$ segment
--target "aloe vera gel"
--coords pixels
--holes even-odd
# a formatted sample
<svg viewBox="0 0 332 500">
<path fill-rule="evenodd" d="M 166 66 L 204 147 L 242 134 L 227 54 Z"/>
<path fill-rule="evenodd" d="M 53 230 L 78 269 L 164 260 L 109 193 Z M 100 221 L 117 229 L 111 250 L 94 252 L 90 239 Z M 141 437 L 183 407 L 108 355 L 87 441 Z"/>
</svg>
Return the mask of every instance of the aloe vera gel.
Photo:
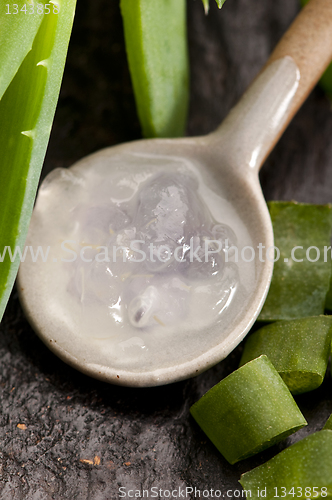
<svg viewBox="0 0 332 500">
<path fill-rule="evenodd" d="M 69 169 L 56 169 L 46 178 L 40 189 L 26 244 L 50 249 L 46 262 L 23 262 L 20 275 L 22 285 L 32 290 L 25 294 L 25 301 L 35 301 L 45 317 L 37 330 L 53 327 L 56 343 L 67 351 L 81 349 L 84 358 L 121 368 L 136 370 L 156 369 L 178 358 L 182 363 L 191 359 L 194 351 L 216 345 L 226 334 L 224 329 L 225 317 L 231 323 L 247 300 L 254 281 L 254 262 L 235 262 L 231 253 L 226 256 L 226 247 L 243 246 L 251 241 L 244 224 L 229 201 L 206 185 L 200 172 L 193 163 L 180 158 L 138 154 L 108 155 L 106 150 L 86 158 Z"/>
</svg>

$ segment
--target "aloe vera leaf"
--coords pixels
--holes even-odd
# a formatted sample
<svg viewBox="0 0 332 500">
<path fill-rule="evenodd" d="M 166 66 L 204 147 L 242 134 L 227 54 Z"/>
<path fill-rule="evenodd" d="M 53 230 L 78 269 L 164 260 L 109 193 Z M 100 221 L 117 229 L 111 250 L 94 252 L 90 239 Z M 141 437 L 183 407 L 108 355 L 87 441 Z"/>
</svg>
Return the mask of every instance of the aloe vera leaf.
<svg viewBox="0 0 332 500">
<path fill-rule="evenodd" d="M 272 221 L 276 246 L 280 251 L 280 259 L 275 262 L 271 286 L 265 303 L 258 319 L 262 321 L 272 321 L 284 319 L 294 319 L 302 317 L 317 316 L 324 313 L 326 295 L 329 289 L 331 270 L 330 251 L 326 252 L 326 259 L 324 255 L 324 247 L 329 247 L 332 227 L 331 205 L 315 205 L 292 202 L 269 202 L 268 205 Z M 320 254 L 319 260 L 315 262 L 307 261 L 306 252 L 310 246 L 318 247 Z M 311 260 L 316 258 L 316 252 L 313 248 L 308 254 Z M 294 257 L 298 260 L 303 259 L 303 262 L 296 262 L 292 257 L 292 249 L 303 246 L 294 250 Z"/>
<path fill-rule="evenodd" d="M 330 350 L 332 330 L 332 316 L 319 316 L 293 320 L 279 321 L 268 325 L 251 334 L 246 341 L 240 364 L 241 366 L 263 354 L 268 357 L 292 393 L 299 394 L 313 390 L 320 386 L 326 373 Z"/>
<path fill-rule="evenodd" d="M 219 9 L 221 9 L 226 0 L 216 0 L 217 5 Z"/>
<path fill-rule="evenodd" d="M 124 25 L 126 48 L 138 113 L 142 128 L 144 137 L 174 137 L 184 135 L 188 104 L 188 59 L 186 25 L 186 0 L 121 0 L 120 4 Z"/>
<path fill-rule="evenodd" d="M 202 1 L 206 15 L 208 13 L 209 9 L 209 0 L 202 0 Z M 221 9 L 226 0 L 215 0 L 219 9 Z"/>
<path fill-rule="evenodd" d="M 11 247 L 13 254 L 16 247 L 23 247 L 32 210 L 38 181 L 48 142 L 60 87 L 75 8 L 75 0 L 68 0 L 60 4 L 60 12 L 56 14 L 51 13 L 44 16 L 32 47 L 0 101 L 0 178 L 0 197 L 1 201 L 0 224 L 0 318 L 2 317 L 19 265 L 19 255 L 14 259 L 10 258 L 8 251 L 4 254 L 6 247 Z"/>
<path fill-rule="evenodd" d="M 198 424 L 226 459 L 232 464 L 249 457 L 271 446 L 306 425 L 306 421 L 300 411 L 287 387 L 267 357 L 263 355 L 243 366 L 228 376 L 211 389 L 198 401 L 191 407 L 190 412 Z"/>
<path fill-rule="evenodd" d="M 323 428 L 323 430 L 329 429 L 327 430 L 332 430 L 332 415 L 330 415 L 330 416 L 326 422 Z"/>
<path fill-rule="evenodd" d="M 202 0 L 202 1 L 204 8 L 205 14 L 207 14 L 209 10 L 209 0 Z"/>
<path fill-rule="evenodd" d="M 17 5 L 18 13 L 14 14 L 15 10 L 12 3 L 8 3 L 11 14 L 7 14 L 8 8 L 3 2 L 0 9 L 0 100 L 4 93 L 20 66 L 23 60 L 32 47 L 32 44 L 44 15 L 34 14 L 30 14 L 30 10 L 35 7 L 33 3 L 28 3 L 24 0 L 18 0 L 14 3 Z M 26 5 L 27 14 L 19 10 Z M 47 2 L 43 0 L 42 4 L 44 5 Z"/>
<path fill-rule="evenodd" d="M 266 500 L 274 500 L 278 496 L 288 500 L 296 498 L 321 498 L 332 499 L 332 430 L 322 430 L 311 435 L 287 448 L 264 464 L 242 475 L 239 482 L 246 491 L 250 491 L 252 500 L 264 496 Z M 261 495 L 262 491 L 267 494 Z"/>
</svg>

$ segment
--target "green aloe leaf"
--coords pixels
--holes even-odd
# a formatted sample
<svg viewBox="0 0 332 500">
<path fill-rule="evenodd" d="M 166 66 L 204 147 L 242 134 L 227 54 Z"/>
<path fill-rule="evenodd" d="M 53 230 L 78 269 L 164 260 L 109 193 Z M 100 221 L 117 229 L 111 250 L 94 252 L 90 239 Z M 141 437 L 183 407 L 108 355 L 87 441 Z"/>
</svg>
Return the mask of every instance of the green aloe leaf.
<svg viewBox="0 0 332 500">
<path fill-rule="evenodd" d="M 183 135 L 185 128 L 188 104 L 188 59 L 186 25 L 186 0 L 121 0 L 121 9 L 123 20 L 127 54 L 135 96 L 138 113 L 142 128 L 144 137 L 174 137 Z"/>
<path fill-rule="evenodd" d="M 202 1 L 206 15 L 208 13 L 209 9 L 209 0 L 202 0 Z M 215 0 L 219 9 L 221 9 L 226 0 Z"/>
<path fill-rule="evenodd" d="M 217 5 L 219 9 L 221 9 L 226 0 L 216 0 Z"/>
<path fill-rule="evenodd" d="M 28 3 L 24 0 L 17 0 L 14 7 L 12 3 L 2 4 L 0 11 L 0 100 L 20 66 L 23 60 L 32 47 L 33 42 L 44 15 L 39 15 L 29 14 L 36 8 L 32 2 Z M 47 0 L 39 3 L 45 4 Z"/>
<path fill-rule="evenodd" d="M 206 15 L 208 13 L 209 9 L 209 0 L 202 0 L 202 1 Z"/>
<path fill-rule="evenodd" d="M 14 258 L 9 255 L 8 246 L 14 256 L 15 249 L 23 247 L 31 214 L 40 173 L 48 142 L 60 87 L 75 9 L 76 0 L 66 0 L 59 3 L 49 3 L 50 13 L 44 15 L 30 51 L 26 56 L 0 101 L 0 197 L 1 201 L 0 222 L 0 318 L 1 318 L 16 276 L 20 259 L 18 253 Z"/>
</svg>

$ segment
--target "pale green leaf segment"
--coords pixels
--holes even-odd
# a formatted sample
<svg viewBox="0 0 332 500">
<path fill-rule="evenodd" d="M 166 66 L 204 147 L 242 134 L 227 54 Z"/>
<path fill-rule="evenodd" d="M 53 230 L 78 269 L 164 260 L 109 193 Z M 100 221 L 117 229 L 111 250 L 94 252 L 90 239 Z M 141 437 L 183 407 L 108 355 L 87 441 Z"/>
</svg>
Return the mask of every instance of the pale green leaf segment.
<svg viewBox="0 0 332 500">
<path fill-rule="evenodd" d="M 266 356 L 260 356 L 232 373 L 212 388 L 198 401 L 190 409 L 191 414 L 202 429 L 226 459 L 232 464 L 249 457 L 271 446 L 307 424 L 289 390 L 272 364 Z"/>
<path fill-rule="evenodd" d="M 275 262 L 272 280 L 268 295 L 258 320 L 263 321 L 273 321 L 284 319 L 293 319 L 310 316 L 317 316 L 324 313 L 326 296 L 330 286 L 331 268 L 331 262 L 327 258 L 326 250 L 330 244 L 332 225 L 332 205 L 316 205 L 291 202 L 268 202 L 274 233 L 275 245 L 280 251 L 280 258 Z M 311 251 L 307 252 L 311 246 Z"/>
<path fill-rule="evenodd" d="M 16 247 L 23 248 L 31 215 L 38 181 L 48 142 L 59 92 L 74 15 L 76 0 L 61 0 L 59 7 L 59 14 L 53 13 L 53 5 L 59 5 L 51 3 L 51 13 L 44 14 L 32 46 L 2 98 L 0 102 L 0 198 L 1 202 L 0 221 L 0 318 L 2 317 L 19 265 L 19 256 L 12 260 L 7 252 L 4 258 L 4 247 L 11 247 L 13 253 Z"/>
<path fill-rule="evenodd" d="M 292 393 L 299 394 L 313 390 L 320 386 L 323 381 L 326 372 L 331 349 L 332 321 L 332 316 L 318 316 L 285 321 L 279 321 L 269 324 L 253 333 L 247 338 L 241 360 L 240 366 L 264 354 L 268 357 Z"/>
<path fill-rule="evenodd" d="M 43 15 L 34 15 L 29 13 L 35 6 L 23 0 L 16 0 L 17 10 L 18 14 L 14 14 L 15 10 L 12 3 L 8 2 L 9 8 L 5 5 L 5 0 L 0 5 L 0 100 L 6 89 L 16 73 L 27 53 L 31 50 L 33 41 L 43 18 Z M 25 8 L 27 12 L 21 11 Z M 39 2 L 44 4 L 46 2 Z"/>
<path fill-rule="evenodd" d="M 294 498 L 323 499 L 327 500 L 332 498 L 332 431 L 327 429 L 312 434 L 290 446 L 264 464 L 242 475 L 240 481 L 243 489 L 252 493 L 246 498 L 257 499 L 274 500 L 279 497 L 285 500 L 294 500 Z"/>
<path fill-rule="evenodd" d="M 175 137 L 184 135 L 188 104 L 188 59 L 186 25 L 186 0 L 121 0 L 121 9 L 124 25 L 125 40 L 129 65 L 135 96 L 137 109 L 143 132 L 144 137 Z"/>
</svg>

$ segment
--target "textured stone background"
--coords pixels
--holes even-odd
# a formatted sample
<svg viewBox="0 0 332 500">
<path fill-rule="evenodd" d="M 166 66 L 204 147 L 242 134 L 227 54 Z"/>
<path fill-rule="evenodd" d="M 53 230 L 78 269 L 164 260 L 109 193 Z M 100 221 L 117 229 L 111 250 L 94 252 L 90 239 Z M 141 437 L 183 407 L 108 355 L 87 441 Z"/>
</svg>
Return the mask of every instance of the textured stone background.
<svg viewBox="0 0 332 500">
<path fill-rule="evenodd" d="M 267 460 L 287 445 L 322 427 L 332 408 L 330 374 L 318 390 L 296 398 L 310 425 L 279 445 L 250 459 L 231 467 L 209 442 L 189 415 L 189 407 L 209 388 L 236 368 L 241 352 L 241 345 L 223 362 L 195 379 L 159 388 L 139 389 L 119 388 L 90 379 L 67 366 L 53 355 L 37 338 L 25 319 L 14 290 L 0 329 L 0 383 L 1 397 L 0 420 L 0 498 L 21 500 L 79 499 L 108 500 L 118 498 L 118 487 L 139 489 L 155 487 L 166 489 L 189 485 L 201 489 L 238 489 L 240 474 Z M 59 104 L 46 160 L 44 174 L 56 167 L 66 167 L 83 156 L 105 146 L 139 138 L 140 134 L 125 56 L 121 19 L 117 0 L 78 0 L 77 12 Z M 299 9 L 298 0 L 228 0 L 220 13 L 212 2 L 209 17 L 204 16 L 200 0 L 188 0 L 189 39 L 192 79 L 191 86 L 192 94 L 188 135 L 208 133 L 220 123 L 263 64 L 279 38 L 293 19 Z M 316 89 L 288 129 L 262 170 L 261 179 L 266 199 L 295 199 L 299 201 L 324 203 L 332 200 L 332 107 L 320 89 Z"/>
</svg>

